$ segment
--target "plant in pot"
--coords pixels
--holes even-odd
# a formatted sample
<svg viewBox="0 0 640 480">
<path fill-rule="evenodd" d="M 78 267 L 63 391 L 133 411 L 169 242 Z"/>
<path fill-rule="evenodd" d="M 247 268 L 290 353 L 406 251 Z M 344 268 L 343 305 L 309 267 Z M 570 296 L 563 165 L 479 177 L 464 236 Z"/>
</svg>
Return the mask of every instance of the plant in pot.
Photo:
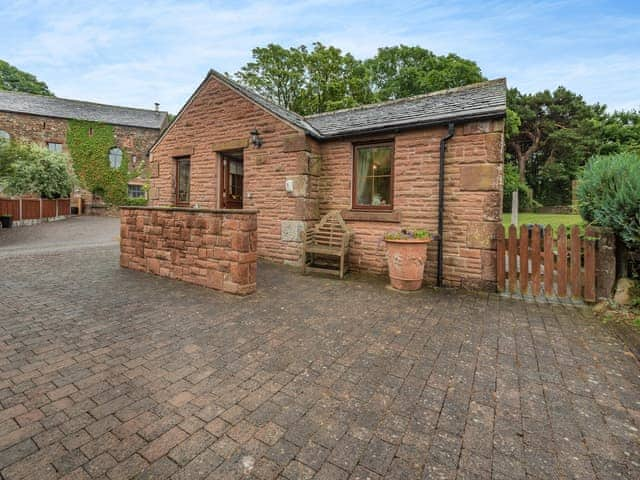
<svg viewBox="0 0 640 480">
<path fill-rule="evenodd" d="M 424 269 L 427 253 L 427 245 L 431 240 L 431 234 L 425 229 L 403 229 L 399 231 L 386 233 L 384 237 L 387 249 L 387 257 L 391 287 L 399 290 L 408 291 L 419 290 L 422 286 Z"/>
<path fill-rule="evenodd" d="M 8 214 L 2 214 L 4 215 L 0 215 L 0 223 L 2 226 L 2 228 L 11 228 L 12 226 L 12 216 Z"/>
</svg>

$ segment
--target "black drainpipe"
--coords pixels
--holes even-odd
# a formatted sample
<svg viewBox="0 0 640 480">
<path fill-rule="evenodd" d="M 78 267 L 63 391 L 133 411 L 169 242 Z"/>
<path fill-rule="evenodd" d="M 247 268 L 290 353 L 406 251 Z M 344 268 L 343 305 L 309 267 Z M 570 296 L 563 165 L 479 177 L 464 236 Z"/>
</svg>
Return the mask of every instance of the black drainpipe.
<svg viewBox="0 0 640 480">
<path fill-rule="evenodd" d="M 437 273 L 437 286 L 442 288 L 443 282 L 443 229 L 444 201 L 444 187 L 445 159 L 446 145 L 447 141 L 453 137 L 455 133 L 455 124 L 451 121 L 448 125 L 448 133 L 440 141 L 439 174 L 438 224 L 438 232 Z"/>
</svg>

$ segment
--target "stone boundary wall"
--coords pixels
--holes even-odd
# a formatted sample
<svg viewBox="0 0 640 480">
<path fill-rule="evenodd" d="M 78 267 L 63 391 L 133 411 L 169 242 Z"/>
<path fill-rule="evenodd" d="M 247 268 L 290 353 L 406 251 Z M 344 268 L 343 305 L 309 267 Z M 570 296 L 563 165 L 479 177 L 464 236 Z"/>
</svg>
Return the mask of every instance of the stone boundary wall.
<svg viewBox="0 0 640 480">
<path fill-rule="evenodd" d="M 256 288 L 257 248 L 257 210 L 224 210 L 156 207 L 125 207 L 120 208 L 121 227 L 120 238 L 120 266 L 183 281 L 230 293 L 242 295 L 253 293 Z"/>
</svg>

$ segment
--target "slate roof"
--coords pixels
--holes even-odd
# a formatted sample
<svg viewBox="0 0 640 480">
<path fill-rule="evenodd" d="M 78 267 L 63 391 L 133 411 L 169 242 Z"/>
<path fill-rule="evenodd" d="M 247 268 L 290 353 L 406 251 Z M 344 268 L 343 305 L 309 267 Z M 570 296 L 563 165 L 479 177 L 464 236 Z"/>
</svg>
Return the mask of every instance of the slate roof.
<svg viewBox="0 0 640 480">
<path fill-rule="evenodd" d="M 178 113 L 174 121 L 161 135 L 152 146 L 151 151 L 157 146 L 211 77 L 214 77 L 278 118 L 300 129 L 319 140 L 328 139 L 363 133 L 384 131 L 447 123 L 451 121 L 467 121 L 503 117 L 506 113 L 506 82 L 504 78 L 421 95 L 348 109 L 307 116 L 302 116 L 280 106 L 215 70 L 211 69 L 201 83 Z"/>
<path fill-rule="evenodd" d="M 506 79 L 499 79 L 397 100 L 303 117 L 307 122 L 325 138 L 385 130 L 445 123 L 453 121 L 471 120 L 504 116 L 506 111 Z"/>
<path fill-rule="evenodd" d="M 93 121 L 117 125 L 148 128 L 153 129 L 160 129 L 165 126 L 168 116 L 167 111 L 159 111 L 100 104 L 96 103 L 16 92 L 6 91 L 0 91 L 0 111 L 20 113 L 59 118 L 85 120 Z"/>
<path fill-rule="evenodd" d="M 209 73 L 278 117 L 302 129 L 315 138 L 326 139 L 362 133 L 446 123 L 450 121 L 472 120 L 505 116 L 506 110 L 506 80 L 503 78 L 396 100 L 308 116 L 302 116 L 285 109 L 212 69 Z"/>
</svg>

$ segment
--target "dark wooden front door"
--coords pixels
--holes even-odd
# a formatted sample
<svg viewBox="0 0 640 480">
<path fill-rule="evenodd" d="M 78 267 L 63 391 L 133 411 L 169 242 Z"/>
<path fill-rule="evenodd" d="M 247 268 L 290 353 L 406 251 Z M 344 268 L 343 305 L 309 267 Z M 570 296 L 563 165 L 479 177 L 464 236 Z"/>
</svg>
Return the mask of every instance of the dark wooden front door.
<svg viewBox="0 0 640 480">
<path fill-rule="evenodd" d="M 221 204 L 222 208 L 231 209 L 243 209 L 243 156 L 242 151 L 236 152 L 225 153 L 221 155 L 222 160 L 221 177 Z"/>
</svg>

